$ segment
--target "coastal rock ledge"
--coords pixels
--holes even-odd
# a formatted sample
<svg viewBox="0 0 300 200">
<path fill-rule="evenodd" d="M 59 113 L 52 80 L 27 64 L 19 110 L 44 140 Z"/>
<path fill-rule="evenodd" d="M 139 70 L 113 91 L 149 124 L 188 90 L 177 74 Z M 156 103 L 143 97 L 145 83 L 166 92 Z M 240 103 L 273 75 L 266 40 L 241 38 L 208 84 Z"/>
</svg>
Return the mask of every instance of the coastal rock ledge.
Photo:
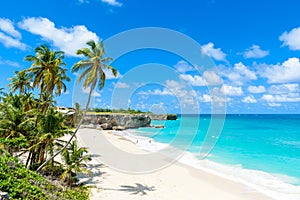
<svg viewBox="0 0 300 200">
<path fill-rule="evenodd" d="M 84 120 L 83 124 L 85 124 L 81 127 L 84 127 L 94 125 L 96 129 L 111 130 L 122 130 L 134 128 L 145 127 L 150 127 L 151 120 L 149 116 L 148 115 L 140 114 L 134 114 L 136 115 L 128 114 L 98 114 L 96 115 L 87 115 Z M 91 127 L 86 127 L 89 128 Z"/>
<path fill-rule="evenodd" d="M 156 115 L 152 114 L 151 115 L 147 114 L 90 114 L 85 116 L 85 118 L 83 122 L 82 128 L 95 128 L 105 130 L 122 130 L 135 128 L 146 127 L 150 127 L 151 121 L 152 120 L 175 120 L 177 119 L 177 115 L 165 114 Z"/>
<path fill-rule="evenodd" d="M 175 114 L 152 114 L 150 115 L 149 115 L 152 121 L 153 120 L 177 120 L 178 116 Z"/>
</svg>

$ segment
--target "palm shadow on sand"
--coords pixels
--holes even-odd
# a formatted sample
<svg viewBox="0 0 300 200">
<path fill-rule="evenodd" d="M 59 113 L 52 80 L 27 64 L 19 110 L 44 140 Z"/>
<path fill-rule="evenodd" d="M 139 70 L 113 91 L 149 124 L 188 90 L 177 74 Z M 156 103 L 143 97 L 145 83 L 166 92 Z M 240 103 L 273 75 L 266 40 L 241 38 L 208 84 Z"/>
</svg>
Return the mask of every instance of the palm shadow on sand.
<svg viewBox="0 0 300 200">
<path fill-rule="evenodd" d="M 137 194 L 143 195 L 147 195 L 147 192 L 145 191 L 155 191 L 155 187 L 153 186 L 150 187 L 146 185 L 143 185 L 139 183 L 135 183 L 136 185 L 137 186 L 121 185 L 119 191 L 123 191 L 128 192 L 132 195 L 139 195 Z"/>
<path fill-rule="evenodd" d="M 153 186 L 150 187 L 146 185 L 143 185 L 139 183 L 135 183 L 135 186 L 125 185 L 121 185 L 120 188 L 116 189 L 108 188 L 103 188 L 101 189 L 107 190 L 111 190 L 127 192 L 131 194 L 132 195 L 147 195 L 147 192 L 151 191 L 155 191 L 155 187 Z"/>
<path fill-rule="evenodd" d="M 98 177 L 102 177 L 102 179 L 105 179 L 107 175 L 107 173 L 102 171 L 102 169 L 106 167 L 104 164 L 93 164 L 89 163 L 88 165 L 87 163 L 87 167 L 90 171 L 90 173 L 84 174 L 77 174 L 77 178 L 84 180 L 82 182 L 82 183 L 89 184 L 95 184 L 99 183 L 99 180 L 97 181 L 93 178 Z M 102 157 L 99 155 L 95 154 L 91 154 L 91 158 L 94 159 L 92 158 Z"/>
</svg>

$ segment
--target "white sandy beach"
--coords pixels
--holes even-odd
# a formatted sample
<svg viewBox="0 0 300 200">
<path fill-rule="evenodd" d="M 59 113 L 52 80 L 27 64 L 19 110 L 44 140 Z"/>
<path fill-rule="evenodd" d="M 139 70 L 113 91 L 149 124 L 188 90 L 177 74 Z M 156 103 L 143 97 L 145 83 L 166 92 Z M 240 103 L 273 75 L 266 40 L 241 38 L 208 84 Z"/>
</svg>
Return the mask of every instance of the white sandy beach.
<svg viewBox="0 0 300 200">
<path fill-rule="evenodd" d="M 231 200 L 239 200 L 254 199 L 258 200 L 271 199 L 261 194 L 246 186 L 208 173 L 179 163 L 173 164 L 161 170 L 150 173 L 136 175 L 118 171 L 106 166 L 101 160 L 101 152 L 109 151 L 109 149 L 103 149 L 102 142 L 106 139 L 117 147 L 128 152 L 139 154 L 143 154 L 147 153 L 132 142 L 115 135 L 108 131 L 100 131 L 93 129 L 79 129 L 78 139 L 81 145 L 88 147 L 90 153 L 94 157 L 89 165 L 93 174 L 91 177 L 82 177 L 80 181 L 87 182 L 92 186 L 90 199 L 119 200 L 133 199 L 170 200 L 182 200 L 180 199 L 191 200 L 201 199 L 218 200 L 222 199 Z"/>
</svg>

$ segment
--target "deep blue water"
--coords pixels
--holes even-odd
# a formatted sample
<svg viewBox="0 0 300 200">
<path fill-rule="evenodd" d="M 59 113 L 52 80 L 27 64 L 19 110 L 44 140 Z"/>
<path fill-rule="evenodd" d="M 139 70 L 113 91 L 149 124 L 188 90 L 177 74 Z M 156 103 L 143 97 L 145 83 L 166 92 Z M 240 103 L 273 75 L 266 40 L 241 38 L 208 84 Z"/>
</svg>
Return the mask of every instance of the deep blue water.
<svg viewBox="0 0 300 200">
<path fill-rule="evenodd" d="M 292 178 L 289 182 L 295 185 L 300 185 L 300 115 L 226 115 L 225 122 L 220 137 L 218 137 L 217 143 L 209 154 L 209 159 L 216 162 L 229 165 L 239 165 L 244 168 L 258 170 L 274 174 L 287 176 Z M 165 124 L 165 129 L 143 128 L 138 130 L 138 134 L 152 138 L 158 142 L 171 144 L 178 148 L 184 149 L 187 147 L 188 151 L 198 155 L 202 145 L 211 121 L 210 115 L 181 115 L 178 120 L 172 121 L 152 121 L 152 124 L 160 125 Z"/>
</svg>

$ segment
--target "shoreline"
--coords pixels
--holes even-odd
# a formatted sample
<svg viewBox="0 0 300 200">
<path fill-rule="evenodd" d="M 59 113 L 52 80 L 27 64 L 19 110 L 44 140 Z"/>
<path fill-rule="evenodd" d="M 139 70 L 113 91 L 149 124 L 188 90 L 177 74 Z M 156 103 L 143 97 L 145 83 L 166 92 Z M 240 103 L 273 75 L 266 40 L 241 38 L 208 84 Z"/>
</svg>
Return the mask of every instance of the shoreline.
<svg viewBox="0 0 300 200">
<path fill-rule="evenodd" d="M 277 200 L 296 200 L 300 199 L 300 185 L 294 185 L 286 181 L 282 178 L 288 179 L 293 178 L 283 174 L 276 174 L 276 175 L 263 171 L 252 169 L 248 169 L 238 165 L 231 165 L 225 164 L 210 160 L 209 158 L 202 160 L 199 159 L 191 152 L 186 151 L 177 161 L 177 162 L 189 167 L 220 177 L 227 180 L 242 184 L 259 193 L 264 195 L 269 198 Z M 138 144 L 139 147 L 146 151 L 151 152 L 164 148 L 167 144 L 153 141 L 159 147 L 154 149 L 150 147 L 146 142 L 143 144 Z M 127 131 L 126 135 L 123 135 L 126 131 L 121 134 L 128 139 L 137 137 L 141 138 L 145 141 L 153 138 L 149 138 L 142 136 L 138 135 L 135 130 Z"/>
<path fill-rule="evenodd" d="M 273 198 L 267 196 L 248 186 L 242 183 L 231 180 L 219 175 L 181 163 L 177 161 L 169 166 L 151 173 L 141 174 L 130 174 L 122 172 L 105 165 L 99 156 L 106 150 L 101 148 L 101 140 L 106 140 L 115 146 L 128 152 L 136 154 L 147 154 L 148 152 L 132 141 L 121 134 L 114 134 L 113 131 L 101 131 L 93 129 L 80 129 L 78 136 L 79 143 L 84 146 L 88 147 L 89 151 L 93 156 L 93 165 L 101 165 L 100 169 L 91 168 L 94 174 L 90 180 L 86 182 L 96 187 L 91 190 L 92 194 L 91 199 L 131 199 L 135 197 L 134 199 L 197 199 L 200 197 L 207 199 L 231 199 L 242 200 L 253 199 L 264 200 Z M 147 192 L 143 196 L 142 192 Z M 134 191 L 137 195 L 133 196 Z M 85 181 L 84 177 L 81 182 Z M 127 186 L 124 188 L 121 186 Z"/>
</svg>

